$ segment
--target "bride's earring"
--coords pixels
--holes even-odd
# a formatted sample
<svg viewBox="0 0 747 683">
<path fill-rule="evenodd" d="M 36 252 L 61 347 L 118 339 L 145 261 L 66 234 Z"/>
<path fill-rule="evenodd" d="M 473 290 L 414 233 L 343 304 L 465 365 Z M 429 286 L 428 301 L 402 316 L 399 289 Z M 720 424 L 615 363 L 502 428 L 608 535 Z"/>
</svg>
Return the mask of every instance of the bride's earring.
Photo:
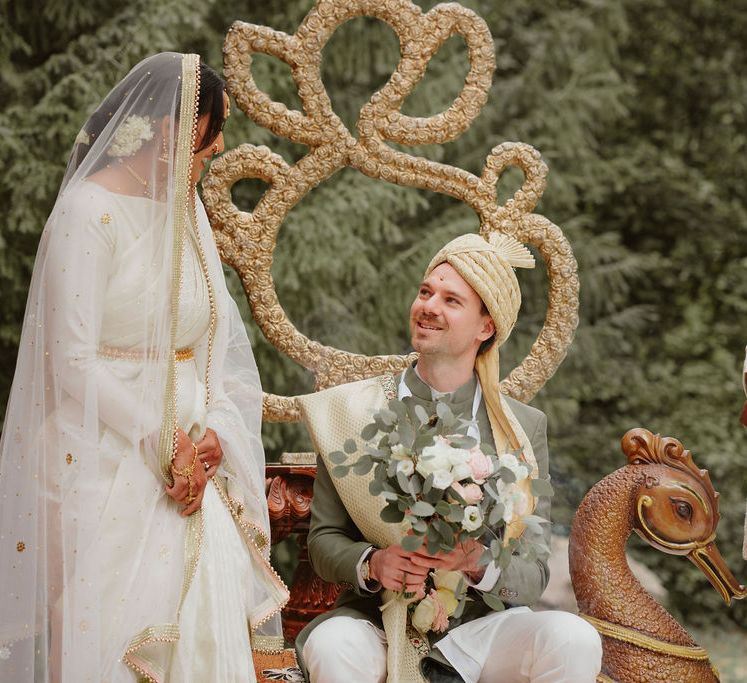
<svg viewBox="0 0 747 683">
<path fill-rule="evenodd" d="M 169 161 L 169 152 L 165 136 L 162 140 L 161 148 L 161 152 L 157 160 L 161 162 L 168 163 Z"/>
</svg>

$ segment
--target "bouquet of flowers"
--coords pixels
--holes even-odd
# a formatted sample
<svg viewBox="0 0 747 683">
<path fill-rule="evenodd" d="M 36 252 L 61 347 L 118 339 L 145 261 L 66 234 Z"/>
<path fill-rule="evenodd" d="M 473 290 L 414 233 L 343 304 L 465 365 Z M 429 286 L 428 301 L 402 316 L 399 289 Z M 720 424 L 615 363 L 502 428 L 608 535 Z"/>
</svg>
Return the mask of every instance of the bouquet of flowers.
<svg viewBox="0 0 747 683">
<path fill-rule="evenodd" d="M 548 557 L 549 552 L 541 526 L 548 521 L 532 514 L 532 502 L 520 483 L 529 478 L 529 468 L 519 460 L 520 451 L 497 454 L 486 444 L 479 445 L 467 432 L 471 422 L 457 418 L 445 402 L 436 402 L 436 414 L 431 416 L 419 405 L 407 398 L 390 400 L 362 430 L 363 452 L 354 458 L 359 449 L 355 440 L 347 439 L 342 450 L 329 453 L 333 476 L 344 476 L 351 472 L 362 476 L 374 470 L 369 489 L 372 496 L 383 496 L 387 503 L 380 513 L 383 521 L 402 524 L 403 534 L 401 542 L 403 549 L 414 552 L 424 546 L 429 554 L 452 551 L 469 539 L 480 539 L 486 549 L 480 560 L 481 564 L 493 563 L 504 571 L 515 554 L 529 560 Z M 446 630 L 449 617 L 459 617 L 468 598 L 463 573 L 439 570 L 431 573 L 424 598 L 411 606 L 411 624 L 421 632 Z M 532 478 L 530 489 L 532 497 L 553 495 L 549 481 Z M 525 527 L 521 536 L 504 542 L 503 528 L 519 518 Z M 481 597 L 493 610 L 503 609 L 503 603 L 487 591 Z"/>
</svg>

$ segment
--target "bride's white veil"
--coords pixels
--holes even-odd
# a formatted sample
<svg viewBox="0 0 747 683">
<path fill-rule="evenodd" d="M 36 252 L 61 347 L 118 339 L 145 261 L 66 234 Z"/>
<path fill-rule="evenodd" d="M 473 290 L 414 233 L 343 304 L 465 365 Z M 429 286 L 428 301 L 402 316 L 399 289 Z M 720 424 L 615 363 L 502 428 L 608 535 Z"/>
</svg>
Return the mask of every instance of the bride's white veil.
<svg viewBox="0 0 747 683">
<path fill-rule="evenodd" d="M 207 218 L 190 180 L 194 150 L 212 131 L 197 131 L 198 110 L 222 105 L 200 99 L 200 65 L 198 56 L 164 52 L 142 61 L 114 88 L 82 128 L 76 140 L 58 196 L 41 238 L 28 299 L 15 375 L 0 442 L 0 585 L 3 595 L 0 622 L 0 681 L 100 680 L 111 626 L 99 611 L 107 586 L 96 554 L 87 551 L 102 532 L 102 515 L 131 514 L 143 528 L 130 531 L 143 544 L 132 547 L 132 553 L 146 552 L 152 536 L 171 534 L 170 529 L 153 529 L 137 515 L 141 488 L 150 486 L 156 496 L 170 480 L 169 468 L 176 415 L 178 336 L 190 315 L 190 301 L 182 296 L 182 248 L 186 239 L 197 239 L 210 287 L 212 310 L 209 338 L 193 351 L 208 388 L 207 423 L 219 433 L 224 450 L 225 497 L 249 545 L 254 562 L 252 632 L 276 638 L 279 633 L 278 607 L 287 599 L 285 588 L 269 567 L 269 524 L 264 496 L 264 456 L 260 436 L 261 386 L 243 324 L 228 294 Z M 134 669 L 150 666 L 147 650 L 174 642 L 180 636 L 175 622 L 143 625 L 133 614 L 146 612 L 145 604 L 112 619 L 132 620 L 132 638 L 118 654 Z M 136 489 L 121 510 L 112 511 L 110 489 L 100 485 L 109 476 L 107 454 L 116 450 L 133 459 L 133 472 L 144 471 L 146 476 L 116 483 Z M 164 597 L 186 593 L 198 554 L 202 519 L 198 512 L 186 521 L 184 579 L 162 588 Z M 118 197 L 138 206 L 139 225 L 128 224 L 131 240 L 125 243 Z M 129 249 L 149 255 L 148 266 L 130 267 Z M 122 294 L 113 304 L 102 305 L 112 285 Z M 133 311 L 118 325 L 117 307 Z"/>
</svg>

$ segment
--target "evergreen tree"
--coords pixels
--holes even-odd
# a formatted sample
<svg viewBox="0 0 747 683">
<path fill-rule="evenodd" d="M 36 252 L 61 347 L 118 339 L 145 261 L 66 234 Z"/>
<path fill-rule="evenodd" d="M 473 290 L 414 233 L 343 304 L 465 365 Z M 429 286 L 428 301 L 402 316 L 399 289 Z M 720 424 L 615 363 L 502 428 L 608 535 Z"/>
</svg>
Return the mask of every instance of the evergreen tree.
<svg viewBox="0 0 747 683">
<path fill-rule="evenodd" d="M 623 464 L 618 440 L 630 427 L 641 426 L 681 439 L 722 492 L 719 543 L 729 564 L 738 571 L 742 505 L 746 496 L 745 434 L 739 424 L 741 353 L 746 340 L 740 320 L 747 306 L 744 176 L 747 80 L 742 71 L 747 14 L 742 4 L 695 0 L 685 9 L 677 0 L 464 1 L 487 20 L 494 37 L 498 65 L 488 104 L 468 133 L 448 145 L 407 150 L 478 174 L 491 147 L 508 139 L 535 145 L 550 166 L 549 185 L 537 210 L 562 227 L 575 249 L 582 285 L 581 323 L 566 363 L 533 403 L 548 413 L 553 475 L 556 485 L 555 516 L 560 528 L 569 526 L 573 510 L 593 483 Z M 84 121 L 110 88 L 142 57 L 161 50 L 195 51 L 219 68 L 223 38 L 233 20 L 240 19 L 292 33 L 313 3 L 309 0 L 117 2 L 1 1 L 5 20 L 0 26 L 0 112 L 3 220 L 0 224 L 0 399 L 3 405 L 11 380 L 24 305 L 38 237 L 56 195 L 70 146 Z M 352 170 L 341 171 L 308 195 L 291 213 L 281 231 L 273 269 L 279 296 L 292 321 L 310 338 L 363 354 L 407 352 L 407 311 L 424 267 L 434 251 L 452 236 L 479 228 L 475 214 L 451 198 L 371 180 Z M 398 59 L 398 42 L 389 26 L 360 17 L 337 29 L 323 52 L 323 77 L 336 111 L 353 132 L 359 108 L 386 82 Z M 747 622 L 745 606 L 725 610 L 714 591 L 700 590 L 705 578 L 680 560 L 646 549 L 640 555 L 662 578 L 675 606 L 690 619 Z M 434 57 L 422 82 L 405 104 L 405 113 L 424 116 L 444 110 L 459 92 L 467 69 L 465 45 L 454 37 Z M 231 288 L 242 306 L 266 390 L 289 395 L 313 389 L 310 374 L 277 354 L 255 327 L 236 276 L 227 270 Z M 511 370 L 528 350 L 544 319 L 547 284 L 540 265 L 536 272 L 520 274 L 525 299 L 516 332 L 502 353 L 503 372 Z M 226 130 L 227 149 L 244 142 L 265 144 L 293 164 L 306 150 L 258 127 L 235 108 Z M 301 108 L 287 64 L 258 55 L 253 72 L 268 94 L 294 108 Z M 265 442 L 269 455 L 311 447 L 299 425 L 265 425 Z M 250 211 L 265 189 L 259 181 L 243 181 L 233 189 L 237 205 Z M 505 198 L 521 181 L 509 171 L 498 187 Z M 423 0 L 424 11 L 437 3 Z"/>
</svg>

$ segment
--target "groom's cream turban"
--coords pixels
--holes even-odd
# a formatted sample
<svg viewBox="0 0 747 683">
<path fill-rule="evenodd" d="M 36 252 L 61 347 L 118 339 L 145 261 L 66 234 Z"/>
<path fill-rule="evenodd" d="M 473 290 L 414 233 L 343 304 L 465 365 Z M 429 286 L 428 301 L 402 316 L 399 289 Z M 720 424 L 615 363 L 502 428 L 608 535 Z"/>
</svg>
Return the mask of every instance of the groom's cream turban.
<svg viewBox="0 0 747 683">
<path fill-rule="evenodd" d="M 533 268 L 535 264 L 533 256 L 526 247 L 512 237 L 504 234 L 492 233 L 487 240 L 477 234 L 465 234 L 451 241 L 435 255 L 426 270 L 426 277 L 440 264 L 448 262 L 481 298 L 495 325 L 495 340 L 489 349 L 477 356 L 475 366 L 480 382 L 497 450 L 522 448 L 524 458 L 532 468 L 532 475 L 537 476 L 537 467 L 531 447 L 508 406 L 501 398 L 499 383 L 499 348 L 507 339 L 516 321 L 521 302 L 520 288 L 514 271 L 516 267 Z M 509 530 L 509 535 L 519 535 L 524 526 Z"/>
</svg>

